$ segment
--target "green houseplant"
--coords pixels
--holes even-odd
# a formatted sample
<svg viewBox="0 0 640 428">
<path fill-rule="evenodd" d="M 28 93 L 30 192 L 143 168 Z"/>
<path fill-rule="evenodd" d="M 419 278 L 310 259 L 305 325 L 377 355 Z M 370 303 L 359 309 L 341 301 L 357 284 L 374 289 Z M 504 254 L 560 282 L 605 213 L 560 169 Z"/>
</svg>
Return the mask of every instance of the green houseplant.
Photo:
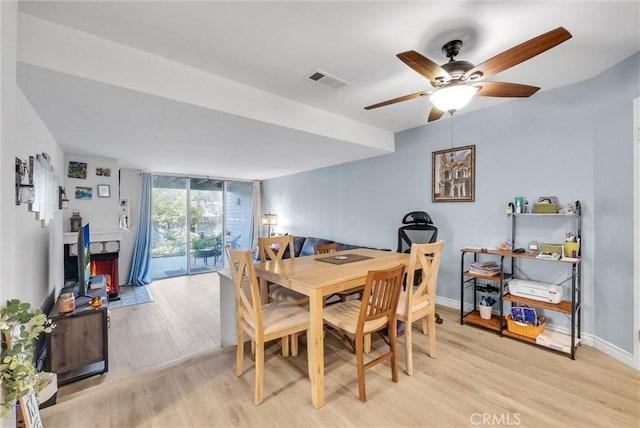
<svg viewBox="0 0 640 428">
<path fill-rule="evenodd" d="M 6 305 L 0 308 L 1 351 L 0 366 L 0 378 L 2 390 L 1 411 L 0 416 L 4 416 L 15 406 L 16 400 L 23 396 L 31 391 L 38 392 L 47 385 L 42 382 L 43 377 L 38 372 L 34 363 L 33 342 L 43 333 L 50 333 L 54 326 L 44 313 L 39 309 L 32 310 L 30 303 L 24 303 L 17 299 L 8 300 Z"/>
</svg>

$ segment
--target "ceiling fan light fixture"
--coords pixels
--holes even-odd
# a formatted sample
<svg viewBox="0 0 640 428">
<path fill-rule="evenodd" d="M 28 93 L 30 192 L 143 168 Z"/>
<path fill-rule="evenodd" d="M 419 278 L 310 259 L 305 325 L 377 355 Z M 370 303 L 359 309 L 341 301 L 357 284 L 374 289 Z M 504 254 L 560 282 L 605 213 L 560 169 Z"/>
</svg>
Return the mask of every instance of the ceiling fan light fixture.
<svg viewBox="0 0 640 428">
<path fill-rule="evenodd" d="M 457 85 L 444 88 L 438 90 L 430 96 L 430 101 L 435 107 L 444 112 L 448 112 L 452 113 L 466 106 L 471 100 L 477 91 L 477 88 L 471 86 L 461 85 Z"/>
</svg>

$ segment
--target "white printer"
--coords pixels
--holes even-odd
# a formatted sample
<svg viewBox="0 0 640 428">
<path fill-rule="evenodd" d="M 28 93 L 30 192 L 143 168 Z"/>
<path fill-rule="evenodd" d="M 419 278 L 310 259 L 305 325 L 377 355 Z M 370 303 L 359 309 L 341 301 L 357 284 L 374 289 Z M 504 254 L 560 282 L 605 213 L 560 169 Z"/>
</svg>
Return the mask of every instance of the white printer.
<svg viewBox="0 0 640 428">
<path fill-rule="evenodd" d="M 520 297 L 556 304 L 561 302 L 562 298 L 562 287 L 558 285 L 554 284 L 524 279 L 512 279 L 508 281 L 508 287 L 510 294 Z"/>
</svg>

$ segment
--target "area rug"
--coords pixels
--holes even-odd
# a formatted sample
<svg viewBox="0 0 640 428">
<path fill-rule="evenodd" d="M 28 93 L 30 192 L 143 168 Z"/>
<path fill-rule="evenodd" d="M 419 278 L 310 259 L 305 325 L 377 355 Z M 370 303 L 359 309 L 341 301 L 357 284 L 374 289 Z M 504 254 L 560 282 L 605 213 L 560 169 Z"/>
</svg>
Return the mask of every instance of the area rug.
<svg viewBox="0 0 640 428">
<path fill-rule="evenodd" d="M 149 291 L 146 286 L 131 286 L 128 285 L 119 287 L 119 300 L 109 300 L 109 308 L 117 308 L 152 302 L 154 301 Z"/>
</svg>

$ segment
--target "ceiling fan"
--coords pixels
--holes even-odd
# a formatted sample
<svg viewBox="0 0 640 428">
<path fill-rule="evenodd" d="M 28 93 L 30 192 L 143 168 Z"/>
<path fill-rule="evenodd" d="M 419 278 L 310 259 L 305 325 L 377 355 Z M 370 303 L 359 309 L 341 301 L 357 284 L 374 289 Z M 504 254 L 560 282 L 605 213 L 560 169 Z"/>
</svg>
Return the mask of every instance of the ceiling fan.
<svg viewBox="0 0 640 428">
<path fill-rule="evenodd" d="M 562 43 L 573 36 L 563 27 L 558 27 L 507 50 L 476 66 L 467 61 L 454 60 L 461 50 L 463 44 L 462 40 L 453 40 L 445 44 L 441 49 L 449 59 L 448 63 L 439 65 L 414 50 L 397 54 L 398 58 L 414 70 L 428 79 L 435 90 L 428 90 L 402 96 L 365 107 L 368 110 L 429 95 L 433 106 L 428 117 L 428 123 L 440 119 L 445 112 L 453 113 L 466 105 L 474 95 L 496 97 L 529 97 L 539 90 L 539 87 L 515 83 L 485 81 L 483 80 L 523 62 Z"/>
</svg>

